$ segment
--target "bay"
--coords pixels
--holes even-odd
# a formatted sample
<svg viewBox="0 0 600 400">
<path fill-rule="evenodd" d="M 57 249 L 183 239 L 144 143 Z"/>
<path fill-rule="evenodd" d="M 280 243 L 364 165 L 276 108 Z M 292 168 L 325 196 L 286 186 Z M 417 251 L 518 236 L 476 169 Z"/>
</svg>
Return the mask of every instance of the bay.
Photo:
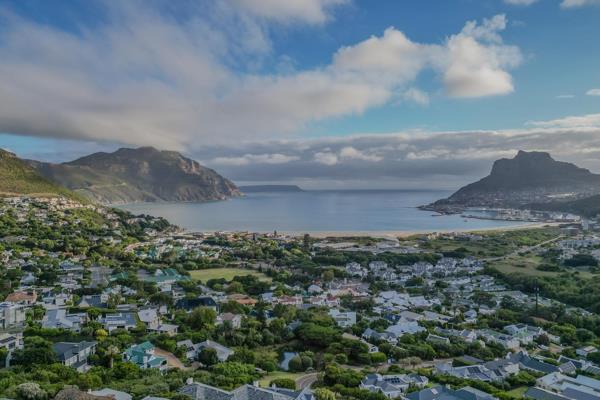
<svg viewBox="0 0 600 400">
<path fill-rule="evenodd" d="M 254 193 L 238 198 L 222 201 L 203 203 L 143 203 L 127 204 L 119 207 L 137 214 L 142 213 L 162 217 L 179 226 L 194 231 L 237 231 L 270 232 L 274 231 L 295 233 L 308 232 L 410 232 L 470 230 L 511 227 L 524 224 L 519 222 L 466 219 L 458 215 L 437 215 L 430 211 L 419 210 L 417 206 L 429 203 L 452 194 L 448 191 L 428 190 L 329 190 L 327 191 L 273 192 Z"/>
</svg>

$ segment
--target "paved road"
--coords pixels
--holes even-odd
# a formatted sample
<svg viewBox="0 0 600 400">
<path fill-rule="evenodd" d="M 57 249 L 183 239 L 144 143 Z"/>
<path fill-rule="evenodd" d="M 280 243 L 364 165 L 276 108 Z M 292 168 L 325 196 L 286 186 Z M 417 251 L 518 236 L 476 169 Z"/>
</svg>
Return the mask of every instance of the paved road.
<svg viewBox="0 0 600 400">
<path fill-rule="evenodd" d="M 318 377 L 318 373 L 316 373 L 318 372 L 312 373 L 302 376 L 296 380 L 296 384 L 299 389 L 304 389 L 308 387 L 312 386 L 313 383 L 317 381 Z"/>
</svg>

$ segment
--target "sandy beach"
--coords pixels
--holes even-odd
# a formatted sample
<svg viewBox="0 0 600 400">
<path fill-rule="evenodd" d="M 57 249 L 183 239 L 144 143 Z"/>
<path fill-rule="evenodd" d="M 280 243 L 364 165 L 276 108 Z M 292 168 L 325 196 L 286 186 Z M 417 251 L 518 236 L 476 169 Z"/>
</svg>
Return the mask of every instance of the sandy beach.
<svg viewBox="0 0 600 400">
<path fill-rule="evenodd" d="M 286 235 L 300 237 L 308 234 L 312 237 L 318 238 L 337 237 L 367 237 L 393 239 L 394 238 L 404 238 L 416 235 L 434 233 L 460 233 L 468 232 L 472 233 L 483 232 L 506 231 L 547 227 L 561 225 L 557 222 L 549 223 L 529 223 L 525 222 L 522 224 L 504 227 L 496 227 L 473 229 L 468 229 L 438 230 L 434 231 L 428 230 L 396 231 L 330 231 L 296 232 L 286 232 L 284 231 L 278 232 Z"/>
</svg>

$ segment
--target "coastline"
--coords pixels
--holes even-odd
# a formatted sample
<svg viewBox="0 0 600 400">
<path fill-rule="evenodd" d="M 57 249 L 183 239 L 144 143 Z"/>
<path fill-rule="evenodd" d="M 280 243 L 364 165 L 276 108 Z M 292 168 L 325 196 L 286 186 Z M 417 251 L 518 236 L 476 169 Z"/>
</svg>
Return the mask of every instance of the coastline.
<svg viewBox="0 0 600 400">
<path fill-rule="evenodd" d="M 469 229 L 429 230 L 393 231 L 293 231 L 277 231 L 278 234 L 293 237 L 302 237 L 308 233 L 312 238 L 322 239 L 330 237 L 339 238 L 365 237 L 387 239 L 405 238 L 417 235 L 436 233 L 448 234 L 449 233 L 484 233 L 531 229 L 555 226 L 561 225 L 557 222 L 545 223 L 528 223 L 524 222 L 523 224 L 501 227 L 494 227 L 474 229 Z M 192 230 L 185 230 L 185 232 L 192 233 L 212 234 L 217 233 L 240 233 L 245 232 L 261 234 L 267 234 L 273 232 L 264 232 L 258 231 L 254 232 L 246 231 L 193 230 Z"/>
</svg>

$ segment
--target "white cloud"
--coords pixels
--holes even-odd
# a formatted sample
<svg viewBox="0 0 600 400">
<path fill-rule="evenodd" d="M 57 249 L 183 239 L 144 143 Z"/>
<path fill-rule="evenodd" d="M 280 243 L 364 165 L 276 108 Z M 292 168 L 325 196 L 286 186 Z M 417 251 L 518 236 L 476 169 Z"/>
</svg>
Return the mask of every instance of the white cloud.
<svg viewBox="0 0 600 400">
<path fill-rule="evenodd" d="M 25 20 L 9 13 L 0 14 L 0 75 L 11 79 L 0 79 L 0 131 L 25 135 L 118 142 L 130 145 L 152 145 L 162 148 L 195 151 L 208 142 L 229 142 L 270 137 L 295 132 L 311 123 L 329 118 L 361 113 L 400 98 L 426 104 L 428 95 L 412 88 L 420 72 L 428 69 L 438 73 L 449 95 L 459 97 L 474 97 L 506 94 L 514 89 L 509 71 L 520 63 L 520 49 L 502 43 L 500 33 L 506 26 L 506 18 L 500 15 L 480 23 L 469 22 L 461 32 L 440 43 L 415 43 L 399 30 L 390 27 L 379 37 L 375 36 L 351 46 L 343 47 L 333 54 L 332 63 L 305 70 L 288 70 L 284 73 L 259 73 L 245 65 L 269 52 L 268 29 L 262 19 L 276 18 L 261 14 L 262 2 L 247 0 L 216 1 L 209 10 L 192 8 L 186 18 L 180 20 L 143 2 L 106 2 L 110 8 L 107 18 L 76 33 Z M 307 23 L 318 23 L 331 7 L 345 1 L 277 1 L 280 15 L 296 15 L 295 20 Z M 308 4 L 310 12 L 299 6 Z M 233 8 L 234 1 L 243 1 Z"/>
<path fill-rule="evenodd" d="M 561 4 L 561 7 L 566 8 L 575 8 L 592 5 L 600 5 L 600 0 L 563 0 Z"/>
<path fill-rule="evenodd" d="M 351 146 L 341 148 L 339 157 L 345 160 L 359 160 L 372 162 L 376 162 L 380 161 L 384 158 L 375 154 L 368 154 L 355 148 Z"/>
<path fill-rule="evenodd" d="M 586 114 L 588 115 L 576 116 L 570 116 L 563 118 L 545 121 L 532 121 L 528 122 L 528 125 L 545 128 L 593 128 L 600 127 L 600 114 Z"/>
<path fill-rule="evenodd" d="M 253 164 L 283 164 L 298 160 L 299 157 L 276 153 L 274 154 L 248 154 L 238 157 L 217 157 L 208 162 L 211 165 L 217 165 L 221 166 L 225 165 L 234 166 L 239 166 Z"/>
<path fill-rule="evenodd" d="M 504 1 L 506 4 L 522 6 L 528 6 L 533 4 L 539 0 L 504 0 Z"/>
<path fill-rule="evenodd" d="M 206 146 L 195 157 L 201 159 L 220 157 L 242 156 L 250 150 L 252 154 L 284 154 L 297 157 L 295 161 L 278 165 L 276 169 L 267 164 L 251 163 L 244 165 L 221 166 L 218 171 L 236 181 L 309 183 L 314 187 L 327 188 L 333 180 L 341 187 L 385 187 L 389 188 L 428 187 L 456 188 L 466 183 L 480 178 L 488 173 L 494 160 L 505 157 L 513 157 L 518 150 L 535 151 L 549 151 L 556 159 L 573 162 L 600 173 L 600 116 L 571 116 L 558 121 L 548 121 L 520 129 L 442 132 L 404 132 L 385 134 L 361 134 L 349 137 L 327 137 L 316 139 L 279 140 L 243 143 L 245 145 Z"/>
<path fill-rule="evenodd" d="M 462 32 L 449 38 L 447 45 L 448 51 L 443 80 L 450 95 L 457 97 L 479 97 L 511 93 L 514 89 L 511 76 L 506 69 L 517 67 L 523 59 L 518 47 L 503 45 L 498 32 L 504 30 L 506 26 L 506 19 L 504 15 L 498 15 L 489 20 L 484 20 L 483 24 L 477 25 L 473 22 L 468 22 Z M 477 40 L 482 39 L 484 43 Z M 485 41 L 489 42 L 486 46 Z"/>
<path fill-rule="evenodd" d="M 426 92 L 416 88 L 409 88 L 401 96 L 404 100 L 411 101 L 420 105 L 428 105 L 430 101 L 429 96 Z"/>
<path fill-rule="evenodd" d="M 338 162 L 338 157 L 335 153 L 327 152 L 318 152 L 314 154 L 314 161 L 320 164 L 328 165 L 329 166 L 336 165 Z"/>
<path fill-rule="evenodd" d="M 329 11 L 333 7 L 348 3 L 350 0 L 226 0 L 258 17 L 285 23 L 292 22 L 303 22 L 313 24 L 321 24 L 327 21 L 330 17 Z"/>
<path fill-rule="evenodd" d="M 586 92 L 586 95 L 591 96 L 600 96 L 600 88 L 594 88 L 596 89 L 591 89 Z"/>
</svg>

